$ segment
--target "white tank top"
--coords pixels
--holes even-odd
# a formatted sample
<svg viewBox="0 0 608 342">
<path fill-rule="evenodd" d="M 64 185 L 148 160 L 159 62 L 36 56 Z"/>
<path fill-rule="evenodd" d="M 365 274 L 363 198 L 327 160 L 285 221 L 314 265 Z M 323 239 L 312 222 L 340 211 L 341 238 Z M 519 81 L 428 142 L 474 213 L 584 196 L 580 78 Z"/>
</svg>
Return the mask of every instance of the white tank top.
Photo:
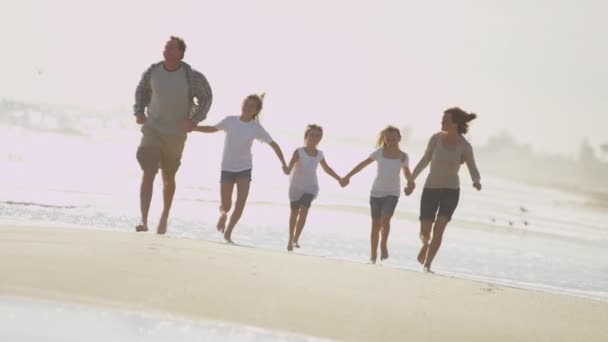
<svg viewBox="0 0 608 342">
<path fill-rule="evenodd" d="M 409 167 L 409 158 L 407 154 L 403 152 L 401 158 L 397 159 L 391 159 L 383 157 L 383 146 L 371 154 L 369 158 L 375 160 L 377 163 L 377 174 L 371 189 L 371 197 L 400 196 L 401 190 L 400 176 L 403 167 Z"/>
<path fill-rule="evenodd" d="M 290 176 L 289 197 L 290 201 L 298 201 L 303 194 L 312 194 L 315 198 L 318 194 L 319 190 L 318 180 L 316 171 L 320 161 L 324 158 L 322 151 L 318 150 L 316 156 L 311 156 L 306 152 L 304 148 L 300 148 L 297 150 L 299 159 L 295 165 L 293 171 Z"/>
</svg>

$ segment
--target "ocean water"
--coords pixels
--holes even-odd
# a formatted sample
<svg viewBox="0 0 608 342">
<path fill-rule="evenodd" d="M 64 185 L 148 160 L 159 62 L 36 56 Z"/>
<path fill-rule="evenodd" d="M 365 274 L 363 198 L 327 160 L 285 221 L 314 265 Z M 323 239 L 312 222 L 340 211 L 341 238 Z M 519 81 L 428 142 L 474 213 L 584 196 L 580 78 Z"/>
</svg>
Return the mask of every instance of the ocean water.
<svg viewBox="0 0 608 342">
<path fill-rule="evenodd" d="M 161 314 L 121 311 L 43 301 L 38 301 L 7 297 L 0 297 L 0 333 L 0 338 L 4 341 L 50 341 L 75 342 L 86 341 L 97 342 L 144 341 L 148 342 L 161 341 L 181 341 L 185 342 L 204 341 L 255 341 L 259 342 L 282 341 L 308 342 L 329 340 L 269 330 L 217 321 L 193 321 L 165 314 Z"/>
<path fill-rule="evenodd" d="M 461 170 L 462 190 L 461 201 L 433 266 L 438 274 L 608 301 L 608 210 L 593 205 L 587 196 L 500 179 L 484 173 L 483 158 L 477 157 L 485 188 L 480 193 L 471 188 L 466 166 Z M 139 221 L 138 205 L 140 171 L 134 155 L 140 136 L 137 126 L 125 120 L 111 123 L 84 118 L 71 123 L 79 129 L 61 129 L 61 123 L 55 123 L 57 129 L 38 129 L 36 125 L 0 124 L 0 224 L 37 225 L 48 227 L 71 227 L 131 232 Z M 369 259 L 369 238 L 370 222 L 368 202 L 369 190 L 376 167 L 372 164 L 343 189 L 319 168 L 321 193 L 311 209 L 298 253 L 364 263 Z M 173 236 L 218 241 L 222 239 L 214 227 L 218 217 L 220 163 L 223 134 L 205 135 L 196 133 L 189 136 L 177 182 L 177 188 L 168 233 Z M 253 181 L 246 210 L 232 237 L 238 244 L 271 250 L 286 251 L 289 209 L 287 194 L 288 181 L 271 149 L 255 142 Z M 389 246 L 391 257 L 383 266 L 411 270 L 421 270 L 415 259 L 420 246 L 418 216 L 421 187 L 424 177 L 420 177 L 418 190 L 410 197 L 401 197 L 392 225 Z M 320 146 L 329 163 L 340 174 L 344 174 L 373 151 L 373 145 L 350 143 L 327 134 Z M 276 130 L 271 132 L 288 157 L 301 143 L 301 134 L 294 135 Z M 162 207 L 161 181 L 157 178 L 150 217 L 150 226 L 153 230 Z M 417 161 L 422 151 L 406 147 L 412 161 Z M 40 127 L 49 127 L 48 115 L 37 119 Z"/>
</svg>

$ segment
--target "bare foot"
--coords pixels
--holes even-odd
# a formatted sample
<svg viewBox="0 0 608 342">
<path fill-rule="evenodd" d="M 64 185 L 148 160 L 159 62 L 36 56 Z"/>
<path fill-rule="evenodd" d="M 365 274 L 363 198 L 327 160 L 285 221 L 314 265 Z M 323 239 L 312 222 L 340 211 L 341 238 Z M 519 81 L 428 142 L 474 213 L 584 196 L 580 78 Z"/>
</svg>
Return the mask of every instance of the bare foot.
<svg viewBox="0 0 608 342">
<path fill-rule="evenodd" d="M 294 247 L 292 243 L 288 243 L 287 248 L 288 251 L 291 252 L 293 251 L 293 247 Z"/>
<path fill-rule="evenodd" d="M 295 248 L 300 248 L 300 246 L 298 242 L 296 240 L 295 242 L 294 240 L 293 245 Z"/>
<path fill-rule="evenodd" d="M 426 260 L 426 256 L 428 248 L 428 245 L 426 244 L 422 246 L 420 251 L 417 257 L 417 261 L 421 264 L 423 265 L 424 264 Z"/>
<path fill-rule="evenodd" d="M 147 225 L 143 224 L 140 224 L 136 226 L 136 232 L 147 232 L 148 230 L 148 229 Z"/>
<path fill-rule="evenodd" d="M 224 235 L 224 239 L 226 243 L 230 244 L 234 244 L 234 243 L 231 238 L 232 237 L 225 234 Z"/>
<path fill-rule="evenodd" d="M 157 234 L 159 234 L 161 235 L 166 233 L 167 229 L 167 219 L 162 219 L 162 217 L 157 228 Z"/>
<path fill-rule="evenodd" d="M 223 212 L 221 214 L 217 224 L 217 230 L 220 232 L 224 232 L 225 230 L 227 217 L 227 213 Z"/>
<path fill-rule="evenodd" d="M 385 246 L 386 247 L 381 247 L 381 261 L 389 258 L 388 248 Z"/>
<path fill-rule="evenodd" d="M 434 274 L 434 273 L 430 268 L 429 266 L 424 266 L 423 268 L 423 272 L 425 273 Z"/>
<path fill-rule="evenodd" d="M 369 262 L 369 264 L 376 264 L 376 260 L 374 259 L 370 259 Z"/>
</svg>

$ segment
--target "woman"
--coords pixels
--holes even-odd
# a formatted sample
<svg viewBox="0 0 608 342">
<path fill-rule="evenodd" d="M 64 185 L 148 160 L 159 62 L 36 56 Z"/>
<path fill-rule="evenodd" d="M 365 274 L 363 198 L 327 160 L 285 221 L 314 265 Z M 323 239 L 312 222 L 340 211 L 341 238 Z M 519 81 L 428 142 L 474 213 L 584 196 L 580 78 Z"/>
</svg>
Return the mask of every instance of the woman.
<svg viewBox="0 0 608 342">
<path fill-rule="evenodd" d="M 469 128 L 469 122 L 477 118 L 476 114 L 466 112 L 459 108 L 455 107 L 446 110 L 443 115 L 441 132 L 435 134 L 431 137 L 424 155 L 414 170 L 405 189 L 406 194 L 415 188 L 415 178 L 430 164 L 430 172 L 426 180 L 421 199 L 420 219 L 421 223 L 420 235 L 422 246 L 417 258 L 418 262 L 422 264 L 424 272 L 431 272 L 431 265 L 441 245 L 443 234 L 458 204 L 460 191 L 460 186 L 458 173 L 462 162 L 466 162 L 475 188 L 481 191 L 480 175 L 476 166 L 472 146 L 464 137 Z"/>
</svg>

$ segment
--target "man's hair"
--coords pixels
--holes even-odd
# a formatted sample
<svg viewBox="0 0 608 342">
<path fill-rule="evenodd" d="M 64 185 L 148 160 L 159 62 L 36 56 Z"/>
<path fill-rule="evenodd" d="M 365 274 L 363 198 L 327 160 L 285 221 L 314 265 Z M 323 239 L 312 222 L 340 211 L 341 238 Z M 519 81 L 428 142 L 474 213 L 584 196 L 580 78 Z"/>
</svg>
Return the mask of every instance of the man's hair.
<svg viewBox="0 0 608 342">
<path fill-rule="evenodd" d="M 176 41 L 178 45 L 179 50 L 182 52 L 182 58 L 185 54 L 186 48 L 187 47 L 185 42 L 184 39 L 176 36 L 171 36 L 170 39 Z"/>
</svg>

